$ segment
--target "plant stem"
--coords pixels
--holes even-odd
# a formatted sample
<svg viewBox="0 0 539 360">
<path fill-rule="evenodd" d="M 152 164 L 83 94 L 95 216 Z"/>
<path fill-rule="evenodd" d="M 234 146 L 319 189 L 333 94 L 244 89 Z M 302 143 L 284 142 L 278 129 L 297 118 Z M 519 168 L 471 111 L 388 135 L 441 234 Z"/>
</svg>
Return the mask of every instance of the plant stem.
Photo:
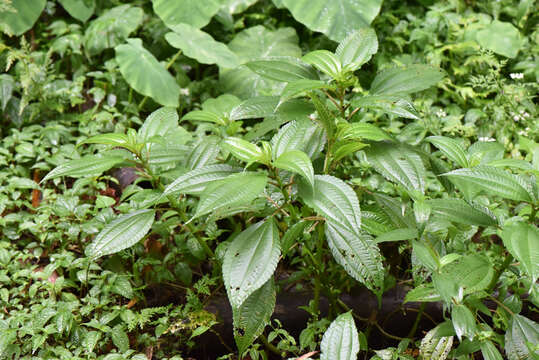
<svg viewBox="0 0 539 360">
<path fill-rule="evenodd" d="M 279 356 L 282 356 L 283 354 L 279 349 L 269 342 L 265 335 L 261 333 L 260 338 L 260 339 L 266 348 L 271 352 Z"/>
<path fill-rule="evenodd" d="M 409 338 L 413 338 L 414 337 L 421 319 L 423 313 L 426 306 L 426 303 L 421 303 L 419 310 L 413 325 L 407 337 Z"/>
</svg>

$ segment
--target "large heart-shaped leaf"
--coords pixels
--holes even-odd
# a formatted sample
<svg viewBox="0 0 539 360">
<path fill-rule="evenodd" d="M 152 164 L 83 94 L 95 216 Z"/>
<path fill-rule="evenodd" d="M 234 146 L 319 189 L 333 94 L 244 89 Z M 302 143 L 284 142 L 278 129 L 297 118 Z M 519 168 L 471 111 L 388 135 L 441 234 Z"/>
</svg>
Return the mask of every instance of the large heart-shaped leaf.
<svg viewBox="0 0 539 360">
<path fill-rule="evenodd" d="M 95 0 L 59 0 L 60 3 L 69 14 L 76 19 L 82 22 L 86 22 L 90 18 L 94 12 L 95 6 Z"/>
<path fill-rule="evenodd" d="M 274 221 L 271 217 L 270 219 L 252 225 L 235 237 L 228 247 L 224 257 L 222 269 L 224 283 L 228 294 L 229 300 L 233 308 L 237 308 L 241 306 L 246 299 L 269 280 L 276 268 L 280 254 L 280 243 L 278 230 Z"/>
<path fill-rule="evenodd" d="M 14 11 L 4 11 L 0 12 L 0 31 L 12 35 L 20 36 L 28 30 L 32 28 L 34 24 L 38 19 L 44 8 L 45 8 L 46 0 L 13 0 L 8 3 Z"/>
<path fill-rule="evenodd" d="M 382 2 L 381 0 L 335 0 L 331 1 L 321 0 L 283 0 L 282 3 L 291 12 L 295 19 L 302 23 L 312 30 L 322 32 L 334 41 L 342 41 L 351 32 L 359 28 L 368 26 L 377 15 L 380 9 Z"/>
<path fill-rule="evenodd" d="M 85 32 L 84 39 L 84 45 L 86 52 L 90 55 L 96 55 L 108 48 L 112 48 L 123 43 L 130 34 L 137 29 L 142 22 L 144 13 L 142 9 L 138 7 L 134 7 L 130 5 L 121 5 L 110 9 L 91 22 Z"/>
<path fill-rule="evenodd" d="M 167 186 L 164 191 L 163 195 L 168 195 L 176 193 L 182 193 L 194 195 L 200 194 L 205 190 L 207 186 L 214 182 L 225 178 L 242 170 L 241 168 L 237 168 L 224 164 L 215 164 L 213 165 L 209 165 L 192 170 L 179 177 Z"/>
<path fill-rule="evenodd" d="M 524 42 L 519 31 L 515 26 L 508 22 L 504 22 L 497 20 L 495 20 L 485 28 L 477 32 L 475 37 L 481 46 L 494 52 L 510 58 L 515 58 L 517 55 L 520 48 Z"/>
<path fill-rule="evenodd" d="M 111 156 L 103 156 L 101 157 L 93 155 L 89 155 L 81 158 L 69 161 L 68 162 L 58 166 L 47 174 L 41 181 L 42 182 L 63 176 L 76 177 L 83 177 L 99 175 L 125 160 L 123 157 Z"/>
<path fill-rule="evenodd" d="M 165 34 L 165 38 L 169 44 L 176 48 L 181 49 L 186 56 L 196 59 L 199 62 L 205 64 L 216 64 L 224 68 L 233 68 L 239 65 L 239 58 L 224 44 L 215 40 L 211 35 L 188 24 L 181 24 L 171 26 L 172 32 Z"/>
<path fill-rule="evenodd" d="M 191 25 L 197 28 L 201 28 L 208 24 L 211 18 L 218 12 L 221 5 L 220 0 L 206 0 L 202 1 L 184 0 L 152 0 L 153 8 L 155 12 L 168 27 L 184 23 Z"/>
<path fill-rule="evenodd" d="M 337 317 L 331 324 L 324 334 L 321 344 L 321 353 L 320 360 L 356 360 L 360 349 L 359 336 L 352 314 L 348 312 Z"/>
<path fill-rule="evenodd" d="M 163 106 L 178 107 L 180 92 L 180 88 L 175 79 L 155 57 L 147 50 L 143 47 L 141 39 L 128 39 L 126 44 L 119 45 L 115 48 L 116 54 L 116 60 L 123 76 L 129 85 L 138 92 L 142 94 L 150 97 L 155 101 Z"/>
<path fill-rule="evenodd" d="M 293 28 L 280 28 L 274 31 L 269 30 L 261 26 L 255 26 L 238 33 L 228 46 L 238 57 L 240 63 L 245 63 L 249 61 L 275 56 L 286 56 L 298 58 L 301 56 L 301 50 L 297 44 L 298 38 Z M 242 65 L 234 69 L 221 68 L 220 73 L 220 81 L 224 91 L 245 99 L 255 96 L 270 95 L 278 95 L 283 87 L 283 83 L 261 77 L 246 66 Z"/>
<path fill-rule="evenodd" d="M 414 64 L 403 67 L 394 67 L 384 70 L 377 74 L 371 85 L 370 92 L 375 95 L 386 94 L 408 94 L 426 89 L 438 83 L 444 76 L 444 72 L 438 68 L 421 64 Z"/>
<path fill-rule="evenodd" d="M 512 318 L 509 324 L 509 327 L 505 335 L 505 352 L 509 360 L 516 360 L 537 359 L 539 356 L 539 351 L 529 349 L 532 347 L 536 347 L 539 342 L 539 324 L 521 315 L 515 314 Z"/>
<path fill-rule="evenodd" d="M 105 226 L 105 228 L 98 234 L 90 245 L 85 249 L 85 254 L 90 257 L 95 258 L 116 253 L 132 246 L 142 239 L 150 229 L 154 221 L 155 211 L 150 209 L 144 209 L 123 215 Z"/>
<path fill-rule="evenodd" d="M 539 230 L 536 226 L 522 222 L 517 222 L 505 225 L 501 234 L 504 244 L 508 251 L 519 261 L 521 266 L 524 270 L 531 278 L 533 283 L 535 283 L 539 277 Z"/>
</svg>

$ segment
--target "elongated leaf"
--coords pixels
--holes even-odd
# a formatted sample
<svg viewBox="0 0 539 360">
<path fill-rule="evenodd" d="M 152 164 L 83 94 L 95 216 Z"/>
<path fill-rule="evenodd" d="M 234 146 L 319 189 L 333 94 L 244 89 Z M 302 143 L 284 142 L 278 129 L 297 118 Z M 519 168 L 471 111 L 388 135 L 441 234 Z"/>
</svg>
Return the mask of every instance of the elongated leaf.
<svg viewBox="0 0 539 360">
<path fill-rule="evenodd" d="M 283 90 L 281 94 L 280 103 L 282 103 L 286 101 L 303 93 L 314 90 L 321 89 L 327 89 L 332 87 L 324 81 L 307 79 L 300 79 L 288 83 Z"/>
<path fill-rule="evenodd" d="M 110 223 L 100 232 L 89 246 L 85 250 L 86 255 L 95 259 L 99 257 L 116 253 L 132 246 L 142 239 L 150 229 L 154 221 L 155 211 L 148 209 L 143 209 L 132 213 L 123 215 Z"/>
<path fill-rule="evenodd" d="M 32 28 L 34 24 L 38 19 L 46 4 L 46 0 L 13 0 L 8 3 L 14 11 L 0 11 L 0 30 L 10 35 L 20 36 L 28 30 Z"/>
<path fill-rule="evenodd" d="M 373 94 L 408 94 L 426 89 L 438 83 L 444 76 L 443 70 L 426 65 L 419 64 L 415 64 L 404 67 L 396 67 L 384 70 L 377 75 L 373 81 L 370 91 Z"/>
<path fill-rule="evenodd" d="M 215 40 L 212 36 L 188 24 L 183 23 L 171 26 L 172 32 L 165 34 L 165 38 L 170 45 L 174 47 L 182 50 L 185 55 L 196 60 L 201 63 L 206 64 L 216 64 L 225 68 L 233 68 L 239 65 L 239 60 L 236 54 L 234 53 L 224 44 Z"/>
<path fill-rule="evenodd" d="M 218 125 L 226 126 L 226 120 L 214 113 L 209 111 L 199 110 L 195 110 L 188 113 L 182 117 L 182 121 L 200 121 L 214 123 Z"/>
<path fill-rule="evenodd" d="M 280 241 L 277 227 L 272 218 L 252 225 L 234 238 L 227 250 L 224 257 L 222 269 L 224 283 L 228 294 L 229 300 L 233 308 L 239 308 L 247 298 L 266 283 L 271 277 L 276 268 L 280 254 Z"/>
<path fill-rule="evenodd" d="M 468 157 L 467 156 L 465 150 L 458 141 L 447 137 L 441 136 L 432 136 L 425 139 L 437 147 L 446 157 L 459 165 L 464 168 L 469 167 Z"/>
<path fill-rule="evenodd" d="M 430 205 L 432 210 L 432 213 L 438 215 L 447 220 L 458 223 L 472 225 L 491 226 L 497 224 L 497 218 L 488 209 L 475 204 L 471 205 L 462 199 L 450 198 L 445 199 L 439 199 L 427 200 L 426 203 Z"/>
<path fill-rule="evenodd" d="M 275 159 L 284 153 L 290 150 L 300 150 L 304 152 L 312 158 L 322 150 L 326 140 L 324 133 L 321 127 L 306 120 L 301 121 L 292 121 L 281 128 L 277 134 L 273 137 L 271 142 L 273 150 L 273 157 Z"/>
<path fill-rule="evenodd" d="M 151 98 L 163 106 L 178 107 L 180 92 L 180 88 L 175 79 L 153 55 L 143 47 L 141 39 L 128 39 L 126 44 L 119 45 L 115 48 L 116 54 L 116 60 L 123 76 L 129 85 L 138 92 Z"/>
<path fill-rule="evenodd" d="M 237 137 L 229 137 L 224 139 L 222 143 L 222 147 L 227 150 L 231 152 L 234 156 L 241 160 L 249 163 L 255 161 L 262 160 L 264 156 L 263 150 L 256 145 Z"/>
<path fill-rule="evenodd" d="M 216 181 L 221 180 L 242 170 L 239 168 L 235 168 L 231 166 L 223 164 L 216 164 L 202 167 L 192 170 L 179 177 L 166 187 L 163 193 L 165 196 L 176 193 L 182 193 L 194 195 L 202 194 L 207 186 Z"/>
<path fill-rule="evenodd" d="M 263 77 L 273 80 L 283 82 L 290 82 L 305 79 L 317 80 L 318 76 L 314 69 L 297 58 L 284 56 L 274 56 L 252 61 L 245 64 L 250 70 Z"/>
<path fill-rule="evenodd" d="M 139 27 L 142 22 L 144 14 L 142 9 L 138 7 L 134 7 L 130 5 L 121 5 L 116 7 L 109 9 L 96 19 L 92 21 L 86 30 L 84 36 L 84 46 L 87 53 L 92 56 L 96 55 L 108 48 L 112 48 L 123 43 L 128 36 Z"/>
<path fill-rule="evenodd" d="M 504 244 L 507 249 L 520 263 L 520 265 L 531 278 L 533 283 L 535 283 L 539 277 L 539 231 L 536 226 L 522 222 L 517 222 L 515 223 L 507 224 L 505 225 L 501 234 Z"/>
<path fill-rule="evenodd" d="M 125 160 L 124 158 L 107 156 L 99 157 L 94 155 L 90 155 L 82 158 L 69 161 L 66 163 L 58 166 L 47 174 L 41 181 L 41 183 L 52 179 L 64 176 L 75 177 L 83 177 L 99 175 Z"/>
<path fill-rule="evenodd" d="M 187 168 L 193 170 L 204 166 L 209 165 L 214 162 L 220 151 L 220 145 L 219 147 L 220 139 L 214 136 L 210 136 L 208 137 L 204 137 L 199 139 L 194 145 L 186 159 L 186 164 Z"/>
<path fill-rule="evenodd" d="M 239 308 L 233 308 L 234 337 L 239 353 L 243 354 L 246 349 L 261 335 L 265 327 L 269 323 L 275 307 L 276 299 L 276 292 L 273 279 L 270 279 L 260 288 L 252 293 L 242 304 Z"/>
<path fill-rule="evenodd" d="M 216 181 L 205 189 L 201 196 L 196 212 L 193 219 L 210 213 L 216 211 L 226 208 L 249 203 L 262 193 L 267 182 L 267 178 L 266 174 L 245 172 L 245 173 L 231 175 L 224 179 Z"/>
<path fill-rule="evenodd" d="M 94 136 L 87 139 L 77 145 L 88 144 L 100 144 L 109 145 L 117 147 L 121 147 L 129 150 L 135 152 L 135 147 L 129 142 L 129 138 L 125 134 L 115 133 L 110 133 L 104 134 Z"/>
<path fill-rule="evenodd" d="M 333 151 L 332 162 L 335 163 L 339 161 L 343 158 L 352 154 L 369 145 L 355 141 L 350 142 L 346 142 L 339 141 L 334 144 Z"/>
<path fill-rule="evenodd" d="M 484 340 L 486 341 L 481 342 L 481 352 L 483 356 L 484 360 L 503 360 L 503 357 L 493 343 L 489 340 Z"/>
<path fill-rule="evenodd" d="M 437 302 L 442 300 L 440 296 L 434 287 L 430 283 L 429 285 L 421 284 L 408 292 L 405 297 L 404 303 L 413 302 Z"/>
<path fill-rule="evenodd" d="M 270 116 L 274 115 L 277 106 L 279 101 L 279 98 L 275 96 L 258 96 L 245 100 L 233 108 L 230 113 L 230 120 L 239 120 L 257 118 L 261 118 Z"/>
<path fill-rule="evenodd" d="M 510 321 L 509 327 L 505 335 L 505 352 L 509 360 L 515 360 L 536 359 L 539 355 L 537 348 L 533 352 L 530 347 L 536 347 L 539 342 L 539 324 L 523 316 L 515 314 Z"/>
<path fill-rule="evenodd" d="M 453 336 L 443 337 L 436 337 L 436 328 L 429 331 L 422 340 L 420 348 L 421 359 L 438 360 L 445 360 L 448 356 L 453 344 Z"/>
<path fill-rule="evenodd" d="M 180 0 L 152 0 L 153 8 L 155 12 L 168 27 L 169 27 L 183 23 L 191 25 L 197 28 L 201 28 L 208 24 L 211 18 L 218 12 L 221 5 L 220 0 L 206 0 L 202 1 Z"/>
<path fill-rule="evenodd" d="M 342 67 L 347 71 L 356 71 L 365 63 L 369 61 L 372 56 L 378 51 L 378 42 L 376 34 L 372 28 L 362 28 L 351 33 L 340 43 L 336 50 L 335 54 L 340 60 Z"/>
<path fill-rule="evenodd" d="M 327 241 L 333 256 L 337 262 L 342 266 L 348 274 L 371 290 L 376 292 L 383 288 L 384 276 L 383 260 L 379 250 L 374 241 L 370 236 L 345 228 L 340 224 L 335 224 L 332 220 L 327 220 L 325 227 L 325 233 Z"/>
<path fill-rule="evenodd" d="M 82 22 L 86 22 L 90 18 L 94 12 L 95 6 L 95 0 L 59 0 L 60 3 L 69 14 L 76 19 Z"/>
<path fill-rule="evenodd" d="M 409 99 L 407 99 L 401 95 L 372 95 L 368 96 L 355 97 L 351 102 L 354 107 L 375 109 L 383 111 L 384 113 L 406 118 L 419 120 L 420 116 Z"/>
<path fill-rule="evenodd" d="M 356 360 L 360 349 L 359 336 L 352 314 L 349 312 L 340 315 L 332 322 L 324 334 L 321 345 L 321 353 L 320 360 Z"/>
<path fill-rule="evenodd" d="M 309 157 L 303 152 L 299 150 L 290 150 L 280 155 L 274 162 L 274 166 L 278 168 L 290 171 L 301 175 L 308 181 L 311 186 L 314 186 L 314 171 L 312 163 Z"/>
<path fill-rule="evenodd" d="M 490 195 L 494 195 L 513 200 L 532 202 L 533 198 L 527 189 L 527 185 L 523 178 L 509 173 L 498 168 L 487 166 L 477 166 L 473 168 L 458 169 L 442 175 L 447 176 L 459 188 L 460 182 L 464 183 L 486 192 Z"/>
<path fill-rule="evenodd" d="M 417 229 L 413 228 L 404 228 L 392 230 L 381 235 L 376 238 L 376 243 L 397 241 L 408 240 L 417 238 L 418 234 Z"/>
<path fill-rule="evenodd" d="M 366 152 L 369 163 L 381 174 L 388 180 L 398 183 L 408 191 L 410 195 L 414 196 L 418 193 L 424 194 L 425 188 L 426 172 L 421 157 L 404 145 L 397 145 L 389 143 L 377 143 L 371 145 Z"/>
<path fill-rule="evenodd" d="M 138 138 L 141 143 L 148 142 L 155 136 L 164 137 L 178 127 L 178 123 L 179 117 L 176 110 L 173 108 L 164 107 L 152 112 L 147 118 L 140 129 L 138 131 Z"/>
<path fill-rule="evenodd" d="M 475 337 L 476 327 L 475 319 L 472 313 L 467 306 L 463 305 L 454 305 L 451 313 L 451 317 L 454 328 L 459 341 L 461 341 L 464 336 L 468 337 L 471 341 Z"/>
<path fill-rule="evenodd" d="M 310 52 L 303 56 L 302 61 L 312 65 L 322 72 L 334 79 L 338 77 L 342 69 L 339 59 L 335 55 L 329 51 L 325 50 L 315 50 L 317 51 Z"/>
<path fill-rule="evenodd" d="M 392 139 L 387 133 L 378 127 L 374 125 L 367 123 L 353 123 L 351 124 L 346 124 L 341 126 L 338 131 L 337 138 L 341 140 L 363 140 L 380 141 L 387 140 L 391 141 Z"/>
<path fill-rule="evenodd" d="M 343 40 L 351 32 L 359 28 L 368 26 L 377 15 L 380 9 L 382 2 L 381 0 L 335 0 L 331 1 L 321 0 L 282 0 L 282 4 L 290 11 L 296 20 L 302 23 L 310 29 L 316 31 L 322 32 L 331 39 L 338 42 Z"/>
</svg>

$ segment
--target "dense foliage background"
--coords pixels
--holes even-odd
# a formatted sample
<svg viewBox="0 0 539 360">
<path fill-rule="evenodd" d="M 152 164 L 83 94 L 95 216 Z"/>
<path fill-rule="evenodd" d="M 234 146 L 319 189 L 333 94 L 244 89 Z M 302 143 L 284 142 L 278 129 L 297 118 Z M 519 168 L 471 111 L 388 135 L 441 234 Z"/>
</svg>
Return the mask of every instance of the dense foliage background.
<svg viewBox="0 0 539 360">
<path fill-rule="evenodd" d="M 235 359 L 239 358 L 404 359 L 539 359 L 539 326 L 537 322 L 539 259 L 538 227 L 539 123 L 537 119 L 539 12 L 534 0 L 407 0 L 135 0 L 0 0 L 0 359 Z"/>
</svg>

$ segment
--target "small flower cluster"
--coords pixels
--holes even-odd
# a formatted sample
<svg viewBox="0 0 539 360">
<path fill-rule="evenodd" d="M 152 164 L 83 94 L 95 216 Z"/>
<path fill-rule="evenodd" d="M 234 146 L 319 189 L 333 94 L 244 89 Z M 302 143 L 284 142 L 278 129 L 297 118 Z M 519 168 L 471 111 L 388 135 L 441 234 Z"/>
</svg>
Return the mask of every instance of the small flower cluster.
<svg viewBox="0 0 539 360">
<path fill-rule="evenodd" d="M 447 116 L 447 113 L 441 109 L 439 109 L 438 111 L 437 109 L 436 116 L 437 116 L 441 118 Z"/>
<path fill-rule="evenodd" d="M 516 122 L 523 120 L 529 117 L 531 115 L 523 110 L 520 110 L 519 114 L 511 113 L 512 117 L 513 115 L 513 120 Z"/>
<path fill-rule="evenodd" d="M 510 73 L 511 80 L 512 79 L 523 79 L 524 75 L 523 73 Z"/>
<path fill-rule="evenodd" d="M 521 130 L 517 133 L 521 136 L 528 136 L 528 132 L 530 131 L 530 127 L 527 127 L 523 130 Z"/>
</svg>

